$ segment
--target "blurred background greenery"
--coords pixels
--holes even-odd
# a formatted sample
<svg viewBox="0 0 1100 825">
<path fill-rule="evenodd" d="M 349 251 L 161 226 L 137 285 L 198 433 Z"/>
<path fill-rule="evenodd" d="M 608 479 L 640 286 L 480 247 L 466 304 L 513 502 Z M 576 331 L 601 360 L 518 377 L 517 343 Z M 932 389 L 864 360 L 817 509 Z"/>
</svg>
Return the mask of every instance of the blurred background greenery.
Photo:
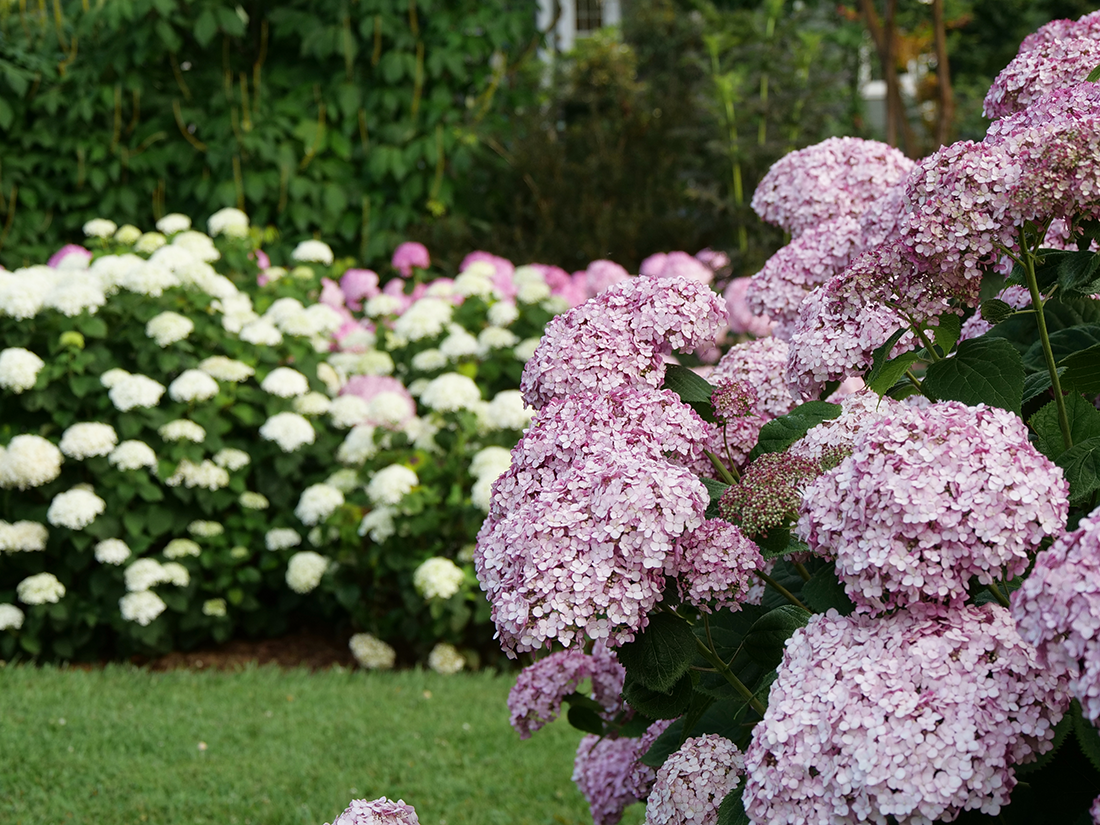
<svg viewBox="0 0 1100 825">
<path fill-rule="evenodd" d="M 79 241 L 83 222 L 98 215 L 147 229 L 167 211 L 206 216 L 224 206 L 242 207 L 267 233 L 264 244 L 275 249 L 314 235 L 369 265 L 409 238 L 424 241 L 446 272 L 476 247 L 519 261 L 539 260 L 572 269 L 608 257 L 632 269 L 653 251 L 710 247 L 730 253 L 737 274 L 751 274 L 783 239 L 758 221 L 746 204 L 769 164 L 790 150 L 839 134 L 889 139 L 917 157 L 949 139 L 982 137 L 981 97 L 1026 34 L 1053 17 L 1078 17 L 1093 5 L 1085 0 L 621 0 L 621 25 L 577 40 L 575 49 L 548 58 L 531 0 L 0 0 L 0 263 L 9 268 L 42 261 L 66 241 Z M 873 88 L 900 79 L 900 104 L 883 113 Z"/>
</svg>

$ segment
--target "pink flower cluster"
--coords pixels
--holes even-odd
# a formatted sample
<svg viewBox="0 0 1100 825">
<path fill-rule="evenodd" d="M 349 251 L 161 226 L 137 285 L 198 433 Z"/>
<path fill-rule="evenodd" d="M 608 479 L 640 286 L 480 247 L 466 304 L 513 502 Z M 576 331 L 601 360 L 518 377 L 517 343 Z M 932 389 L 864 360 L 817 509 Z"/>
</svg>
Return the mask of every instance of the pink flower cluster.
<svg viewBox="0 0 1100 825">
<path fill-rule="evenodd" d="M 614 825 L 620 821 L 624 810 L 628 805 L 646 798 L 655 779 L 655 771 L 639 761 L 646 753 L 660 734 L 669 726 L 671 720 L 655 721 L 640 738 L 617 738 L 588 735 L 582 738 L 576 753 L 572 779 L 588 802 L 594 825 Z"/>
<path fill-rule="evenodd" d="M 412 274 L 414 268 L 427 269 L 431 263 L 429 252 L 425 246 L 417 242 L 404 242 L 397 247 L 392 257 L 391 264 L 403 278 L 409 278 Z"/>
<path fill-rule="evenodd" d="M 640 385 L 661 386 L 664 376 L 664 358 L 672 352 L 691 350 L 713 343 L 727 315 L 722 300 L 705 285 L 684 279 L 639 278 L 613 285 L 598 296 L 549 322 L 541 342 L 524 369 L 520 387 L 526 403 L 538 410 L 555 397 L 593 391 L 606 392 L 622 386 Z"/>
<path fill-rule="evenodd" d="M 531 734 L 558 717 L 564 697 L 576 691 L 584 679 L 592 679 L 594 698 L 609 715 L 622 708 L 621 693 L 625 677 L 625 670 L 605 645 L 597 644 L 591 656 L 578 649 L 558 651 L 550 654 L 522 670 L 509 695 L 510 723 L 523 739 L 528 739 Z"/>
<path fill-rule="evenodd" d="M 983 114 L 992 119 L 1004 117 L 1023 110 L 1048 92 L 1082 82 L 1100 62 L 1100 39 L 1084 36 L 1064 39 L 1056 38 L 1034 43 L 1030 49 L 1022 50 L 995 79 L 984 101 Z"/>
<path fill-rule="evenodd" d="M 666 456 L 695 457 L 707 431 L 702 421 L 671 392 L 628 387 L 606 394 L 569 397 L 547 402 L 513 452 L 511 467 L 495 482 L 489 515 L 479 534 L 474 564 L 482 587 L 488 594 L 502 647 L 510 654 L 540 648 L 555 639 L 567 647 L 584 637 L 609 640 L 614 646 L 631 640 L 648 622 L 647 614 L 661 598 L 665 575 L 678 569 L 677 539 L 702 525 L 708 498 L 704 485 L 692 473 Z"/>
<path fill-rule="evenodd" d="M 708 519 L 702 526 L 682 537 L 679 544 L 680 567 L 677 578 L 681 598 L 706 613 L 719 609 L 739 610 L 757 579 L 753 572 L 763 567 L 763 559 L 757 546 L 736 526 L 721 519 Z"/>
<path fill-rule="evenodd" d="M 353 800 L 345 811 L 335 819 L 332 825 L 419 825 L 419 820 L 414 808 L 401 800 L 393 801 L 381 797 L 374 800 Z"/>
<path fill-rule="evenodd" d="M 1077 20 L 1057 19 L 1041 27 L 1036 31 L 1024 38 L 1019 48 L 1019 53 L 1030 51 L 1042 45 L 1058 40 L 1085 38 L 1096 40 L 1100 40 L 1100 12 L 1093 12 L 1085 15 Z"/>
<path fill-rule="evenodd" d="M 1022 638 L 1037 648 L 1039 662 L 1053 671 L 1068 676 L 1070 693 L 1079 700 L 1086 716 L 1095 723 L 1100 720 L 1100 565 L 1100 510 L 1081 521 L 1078 529 L 1059 538 L 1050 549 L 1039 554 L 1033 570 L 1019 590 L 1012 594 L 1012 612 Z"/>
<path fill-rule="evenodd" d="M 959 604 L 966 599 L 971 576 L 984 583 L 1023 573 L 1042 539 L 1063 529 L 1068 509 L 1068 487 L 1061 470 L 1029 444 L 1027 427 L 1015 414 L 996 408 L 941 402 L 922 408 L 901 405 L 867 426 L 857 435 L 851 456 L 807 487 L 796 531 L 815 553 L 836 557 L 836 572 L 859 611 L 875 613 L 922 600 Z"/>
<path fill-rule="evenodd" d="M 686 740 L 679 750 L 670 755 L 658 772 L 647 801 L 646 812 L 646 825 L 715 825 L 718 821 L 718 810 L 726 795 L 737 787 L 744 772 L 744 757 L 734 743 L 714 733 Z"/>
<path fill-rule="evenodd" d="M 927 401 L 921 396 L 912 396 L 901 403 L 887 396 L 881 396 L 869 389 L 864 389 L 840 399 L 841 411 L 839 416 L 825 421 L 812 428 L 786 451 L 792 457 L 821 461 L 833 456 L 845 457 L 851 453 L 859 436 L 866 427 L 883 417 L 894 413 L 903 405 L 927 406 Z"/>
<path fill-rule="evenodd" d="M 751 821 L 797 825 L 843 825 L 861 823 L 913 825 L 952 820 L 963 810 L 977 809 L 996 816 L 1016 783 L 1013 766 L 1031 761 L 1051 748 L 1054 728 L 1069 704 L 1064 678 L 1037 665 L 1034 649 L 1019 638 L 1009 612 L 997 605 L 950 607 L 916 604 L 886 617 L 840 616 L 834 611 L 815 616 L 788 641 L 763 721 L 755 729 L 745 759 L 748 778 L 743 799 Z"/>
<path fill-rule="evenodd" d="M 773 165 L 757 187 L 751 203 L 752 207 L 763 220 L 778 225 L 796 237 L 811 228 L 837 217 L 857 217 L 867 206 L 905 178 L 914 164 L 899 151 L 885 144 L 851 137 L 830 139 L 805 149 L 790 153 Z"/>
</svg>

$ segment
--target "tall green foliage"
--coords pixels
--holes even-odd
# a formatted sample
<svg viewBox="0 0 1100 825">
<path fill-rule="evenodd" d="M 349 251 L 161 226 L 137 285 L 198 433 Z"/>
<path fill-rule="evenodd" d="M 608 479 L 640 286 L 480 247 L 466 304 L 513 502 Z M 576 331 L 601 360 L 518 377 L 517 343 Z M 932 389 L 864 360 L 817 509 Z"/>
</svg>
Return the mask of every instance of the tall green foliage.
<svg viewBox="0 0 1100 825">
<path fill-rule="evenodd" d="M 533 3 L 520 0 L 287 0 L 274 4 L 251 0 L 0 0 L 0 262 L 10 267 L 45 258 L 64 241 L 79 238 L 82 223 L 98 215 L 147 227 L 164 213 L 207 214 L 227 205 L 248 210 L 257 225 L 271 225 L 291 241 L 318 231 L 343 251 L 369 258 L 389 250 L 408 223 L 452 208 L 456 181 L 470 168 L 480 129 L 509 66 L 529 46 L 534 35 Z"/>
</svg>

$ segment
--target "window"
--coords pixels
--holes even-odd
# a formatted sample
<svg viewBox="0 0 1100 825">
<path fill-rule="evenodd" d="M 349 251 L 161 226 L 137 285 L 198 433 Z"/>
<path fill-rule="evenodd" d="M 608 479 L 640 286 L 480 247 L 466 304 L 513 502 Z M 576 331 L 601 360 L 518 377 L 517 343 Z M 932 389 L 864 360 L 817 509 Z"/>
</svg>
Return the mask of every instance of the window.
<svg viewBox="0 0 1100 825">
<path fill-rule="evenodd" d="M 589 33 L 604 26 L 603 15 L 603 0 L 575 0 L 576 15 L 575 20 L 575 29 L 578 34 Z"/>
</svg>

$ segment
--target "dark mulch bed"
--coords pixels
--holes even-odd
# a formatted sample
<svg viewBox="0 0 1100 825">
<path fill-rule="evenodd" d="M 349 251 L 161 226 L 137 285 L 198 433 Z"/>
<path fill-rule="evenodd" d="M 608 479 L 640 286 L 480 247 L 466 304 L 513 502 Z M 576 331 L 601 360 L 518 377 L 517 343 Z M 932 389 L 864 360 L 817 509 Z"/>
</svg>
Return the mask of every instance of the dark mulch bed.
<svg viewBox="0 0 1100 825">
<path fill-rule="evenodd" d="M 346 639 L 312 630 L 302 630 L 282 637 L 258 640 L 233 640 L 221 645 L 184 652 L 175 652 L 156 658 L 135 656 L 130 661 L 153 671 L 164 671 L 180 669 L 205 670 L 238 670 L 249 664 L 264 665 L 272 664 L 285 668 L 303 667 L 315 670 L 336 666 L 355 667 L 355 662 L 348 648 Z"/>
</svg>

